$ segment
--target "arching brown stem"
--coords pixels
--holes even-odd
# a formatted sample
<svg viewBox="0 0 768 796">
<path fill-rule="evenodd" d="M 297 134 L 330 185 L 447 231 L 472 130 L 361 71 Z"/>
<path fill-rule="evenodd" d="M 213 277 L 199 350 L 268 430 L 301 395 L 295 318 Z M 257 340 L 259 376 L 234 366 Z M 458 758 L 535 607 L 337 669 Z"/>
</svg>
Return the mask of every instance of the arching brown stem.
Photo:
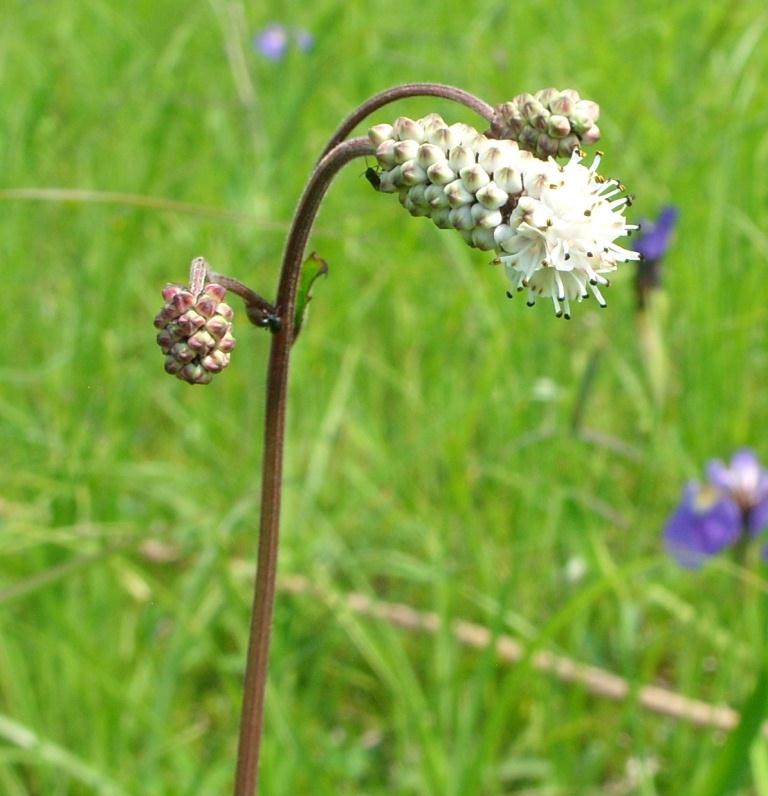
<svg viewBox="0 0 768 796">
<path fill-rule="evenodd" d="M 261 741 L 269 646 L 274 602 L 279 530 L 286 399 L 290 354 L 294 334 L 293 319 L 298 282 L 308 238 L 322 199 L 334 177 L 345 164 L 356 158 L 372 154 L 372 146 L 367 138 L 356 138 L 337 145 L 321 159 L 311 177 L 299 202 L 284 253 L 276 304 L 277 314 L 283 321 L 273 335 L 268 370 L 258 559 L 244 687 L 235 788 L 235 796 L 252 796 L 257 792 L 259 756 Z"/>
<path fill-rule="evenodd" d="M 321 159 L 335 146 L 346 138 L 359 123 L 372 113 L 382 107 L 395 101 L 406 98 L 420 96 L 432 96 L 450 100 L 466 106 L 474 111 L 491 123 L 495 114 L 494 108 L 484 101 L 470 93 L 449 85 L 436 83 L 423 82 L 400 85 L 383 91 L 373 96 L 362 104 L 341 123 L 331 138 L 322 154 Z"/>
</svg>

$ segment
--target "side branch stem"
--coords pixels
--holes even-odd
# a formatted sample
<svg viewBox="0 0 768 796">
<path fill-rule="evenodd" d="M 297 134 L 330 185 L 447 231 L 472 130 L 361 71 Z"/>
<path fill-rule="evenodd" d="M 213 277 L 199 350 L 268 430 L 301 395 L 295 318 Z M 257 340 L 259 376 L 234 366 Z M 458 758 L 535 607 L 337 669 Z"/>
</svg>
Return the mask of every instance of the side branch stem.
<svg viewBox="0 0 768 796">
<path fill-rule="evenodd" d="M 298 284 L 307 241 L 322 199 L 334 177 L 345 164 L 356 158 L 372 154 L 372 146 L 366 138 L 356 138 L 334 146 L 322 157 L 311 176 L 297 207 L 284 253 L 276 306 L 277 315 L 282 321 L 272 340 L 267 379 L 260 526 L 257 570 L 245 675 L 235 787 L 234 796 L 252 796 L 257 792 L 259 755 L 262 735 L 264 703 L 277 567 L 286 399 L 290 352 L 294 337 L 293 319 Z"/>
<path fill-rule="evenodd" d="M 494 117 L 494 110 L 492 106 L 470 93 L 449 85 L 436 83 L 423 82 L 400 85 L 386 90 L 370 98 L 362 104 L 342 122 L 331 138 L 322 154 L 321 158 L 347 137 L 356 126 L 374 111 L 392 102 L 409 97 L 424 96 L 432 96 L 450 100 L 466 106 L 491 123 Z"/>
</svg>

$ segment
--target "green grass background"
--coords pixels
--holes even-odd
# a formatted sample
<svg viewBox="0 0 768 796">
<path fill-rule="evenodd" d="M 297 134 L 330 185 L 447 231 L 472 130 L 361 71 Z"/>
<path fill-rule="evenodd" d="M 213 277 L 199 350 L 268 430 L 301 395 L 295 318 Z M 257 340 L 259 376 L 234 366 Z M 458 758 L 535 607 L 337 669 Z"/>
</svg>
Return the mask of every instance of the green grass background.
<svg viewBox="0 0 768 796">
<path fill-rule="evenodd" d="M 630 265 L 615 276 L 606 312 L 587 301 L 569 324 L 504 296 L 505 282 L 488 258 L 369 189 L 362 164 L 349 167 L 329 193 L 310 244 L 331 264 L 295 353 L 290 395 L 281 572 L 305 574 L 331 592 L 355 589 L 452 618 L 461 616 L 628 677 L 633 684 L 652 682 L 713 702 L 763 709 L 764 575 L 758 562 L 720 560 L 696 572 L 681 571 L 661 550 L 660 531 L 686 479 L 699 475 L 706 460 L 749 444 L 768 460 L 768 284 L 768 15 L 762 2 L 459 2 L 258 3 L 241 0 L 7 0 L 0 11 L 0 243 L 3 297 L 0 378 L 0 794 L 182 794 L 224 794 L 231 788 L 254 556 L 267 333 L 237 323 L 238 346 L 229 371 L 204 390 L 165 377 L 151 322 L 165 281 L 181 281 L 196 254 L 269 296 L 274 289 L 287 223 L 312 164 L 337 122 L 366 97 L 392 84 L 416 80 L 451 82 L 494 102 L 546 86 L 573 87 L 602 104 L 603 168 L 637 193 L 633 221 L 670 201 L 681 207 L 680 229 L 666 265 L 664 339 L 672 365 L 666 397 L 654 403 L 636 333 Z M 632 700 L 610 703 L 522 666 L 503 666 L 490 654 L 462 649 L 447 633 L 416 637 L 305 597 L 278 596 L 261 778 L 265 795 L 690 794 L 697 782 L 717 793 L 768 794 L 768 749 L 747 732 L 726 748 L 723 734 L 646 713 Z M 20 188 L 71 188 L 129 193 L 230 211 L 229 215 L 118 203 L 24 199 L 7 191 Z M 252 34 L 274 18 L 313 31 L 315 48 L 269 63 L 251 48 Z M 451 121 L 477 122 L 466 109 L 423 98 L 381 112 L 374 121 L 438 111 Z M 722 787 L 711 766 L 734 752 Z M 147 539 L 164 544 L 169 561 L 146 548 Z"/>
</svg>

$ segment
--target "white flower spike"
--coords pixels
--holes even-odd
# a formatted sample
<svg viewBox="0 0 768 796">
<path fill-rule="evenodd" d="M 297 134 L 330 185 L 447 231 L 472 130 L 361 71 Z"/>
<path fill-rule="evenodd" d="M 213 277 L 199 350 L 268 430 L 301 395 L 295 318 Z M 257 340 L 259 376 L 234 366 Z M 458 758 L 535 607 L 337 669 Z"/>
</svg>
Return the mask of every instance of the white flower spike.
<svg viewBox="0 0 768 796">
<path fill-rule="evenodd" d="M 640 254 L 618 245 L 615 241 L 638 227 L 627 223 L 622 211 L 631 202 L 618 180 L 606 180 L 597 173 L 601 158 L 599 153 L 589 167 L 582 164 L 583 153 L 575 149 L 565 166 L 550 158 L 543 160 L 520 148 L 515 141 L 490 139 L 465 125 L 446 125 L 437 114 L 415 121 L 401 117 L 392 125 L 376 125 L 369 136 L 377 146 L 377 160 L 381 169 L 379 191 L 398 192 L 401 203 L 414 216 L 428 216 L 441 228 L 452 227 L 460 231 L 470 246 L 497 252 L 496 263 L 502 264 L 515 290 L 527 290 L 529 306 L 539 297 L 551 299 L 557 317 L 571 318 L 571 303 L 593 295 L 601 307 L 606 304 L 600 288 L 609 284 L 606 274 L 616 270 L 618 263 L 640 259 Z M 415 147 L 426 135 L 431 143 Z M 382 138 L 391 128 L 392 138 Z"/>
</svg>

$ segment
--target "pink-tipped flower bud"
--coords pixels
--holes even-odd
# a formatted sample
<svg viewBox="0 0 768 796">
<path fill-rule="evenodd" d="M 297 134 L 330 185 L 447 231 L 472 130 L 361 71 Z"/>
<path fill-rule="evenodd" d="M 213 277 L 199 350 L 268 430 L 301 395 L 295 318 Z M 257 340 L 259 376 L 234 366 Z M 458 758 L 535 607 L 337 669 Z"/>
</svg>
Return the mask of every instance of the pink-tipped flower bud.
<svg viewBox="0 0 768 796">
<path fill-rule="evenodd" d="M 485 134 L 492 138 L 518 141 L 520 148 L 533 152 L 542 160 L 552 156 L 568 157 L 582 145 L 593 143 L 600 137 L 596 122 L 599 115 L 599 106 L 593 101 L 582 99 L 576 91 L 568 89 L 561 91 L 549 88 L 536 93 L 536 95 L 520 94 L 511 101 L 497 105 L 490 130 Z M 564 145 L 559 143 L 567 139 L 568 143 Z"/>
<path fill-rule="evenodd" d="M 373 146 L 377 147 L 385 141 L 393 138 L 393 126 L 389 124 L 376 124 L 368 131 L 368 136 Z"/>
<path fill-rule="evenodd" d="M 194 289 L 201 291 L 196 295 L 187 288 L 177 285 L 168 285 L 163 291 L 165 305 L 154 321 L 160 330 L 157 336 L 158 344 L 165 355 L 165 371 L 191 384 L 205 384 L 210 382 L 213 374 L 220 372 L 229 363 L 229 352 L 234 348 L 235 340 L 231 333 L 232 308 L 222 300 L 226 294 L 225 286 L 212 282 L 204 284 L 201 276 Z"/>
<path fill-rule="evenodd" d="M 415 160 L 418 152 L 419 144 L 414 140 L 402 140 L 394 144 L 394 156 L 396 164 L 403 164 L 411 160 Z"/>
<path fill-rule="evenodd" d="M 424 129 L 420 123 L 407 117 L 402 116 L 395 120 L 393 127 L 393 137 L 401 141 L 411 140 L 417 143 L 423 142 L 425 138 Z"/>
</svg>

